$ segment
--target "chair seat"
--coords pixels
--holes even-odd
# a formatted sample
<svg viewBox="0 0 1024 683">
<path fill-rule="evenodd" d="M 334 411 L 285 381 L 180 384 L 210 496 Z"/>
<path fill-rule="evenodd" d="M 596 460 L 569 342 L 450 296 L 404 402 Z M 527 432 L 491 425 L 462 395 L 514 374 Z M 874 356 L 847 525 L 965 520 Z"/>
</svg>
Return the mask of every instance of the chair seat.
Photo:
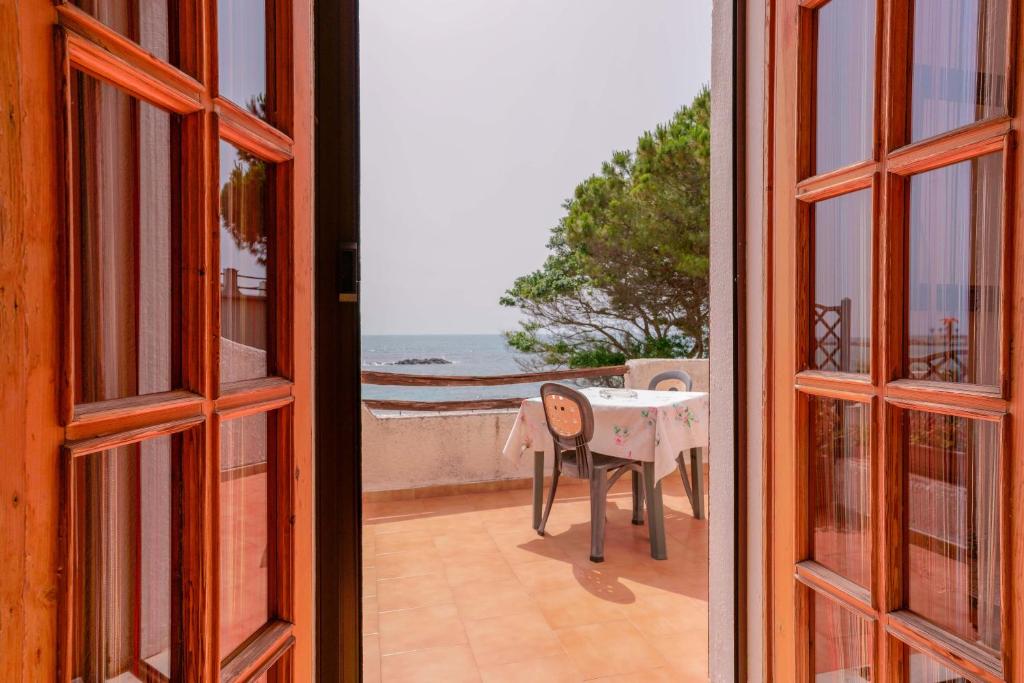
<svg viewBox="0 0 1024 683">
<path fill-rule="evenodd" d="M 593 467 L 596 470 L 609 470 L 625 466 L 630 466 L 639 470 L 641 465 L 638 461 L 606 455 L 595 452 L 591 452 Z M 577 454 L 572 451 L 564 451 L 561 460 L 563 474 L 579 478 L 577 463 Z"/>
</svg>

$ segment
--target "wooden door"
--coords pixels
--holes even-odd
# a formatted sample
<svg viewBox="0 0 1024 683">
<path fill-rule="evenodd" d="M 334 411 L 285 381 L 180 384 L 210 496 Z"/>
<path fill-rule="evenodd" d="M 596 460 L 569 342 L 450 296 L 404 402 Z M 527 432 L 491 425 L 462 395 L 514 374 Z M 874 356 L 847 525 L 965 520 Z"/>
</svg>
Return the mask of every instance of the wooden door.
<svg viewBox="0 0 1024 683">
<path fill-rule="evenodd" d="M 885 681 L 1024 680 L 1023 620 L 1024 518 L 1017 513 L 1024 490 L 1024 403 L 1019 342 L 1024 332 L 1024 237 L 1020 235 L 1021 116 L 1019 3 L 1008 0 L 779 0 L 773 2 L 771 220 L 769 239 L 769 359 L 768 612 L 769 668 L 776 681 Z"/>
<path fill-rule="evenodd" d="M 17 610 L 5 615 L 3 652 L 5 680 L 123 681 L 312 680 L 313 660 L 311 377 L 312 9 L 310 0 L 20 0 L 4 6 L 5 50 L 17 58 L 0 63 L 7 94 L 14 93 L 10 130 L 21 137 L 4 149 L 18 191 L 4 193 L 18 213 L 5 225 L 12 266 L 1 279 L 27 305 L 3 331 L 19 353 L 4 356 L 5 408 L 20 449 L 12 453 L 12 488 L 31 502 L 32 511 L 4 521 L 26 558 L 5 586 L 6 598 L 20 576 L 23 588 Z"/>
</svg>

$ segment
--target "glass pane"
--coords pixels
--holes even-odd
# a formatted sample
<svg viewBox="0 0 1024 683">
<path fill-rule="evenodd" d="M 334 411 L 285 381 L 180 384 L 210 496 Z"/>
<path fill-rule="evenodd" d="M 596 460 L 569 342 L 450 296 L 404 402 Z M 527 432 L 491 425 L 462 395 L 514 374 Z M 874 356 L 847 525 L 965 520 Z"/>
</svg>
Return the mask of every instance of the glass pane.
<svg viewBox="0 0 1024 683">
<path fill-rule="evenodd" d="M 814 617 L 813 650 L 814 683 L 851 683 L 872 681 L 872 661 L 873 639 L 871 624 L 857 615 L 824 596 L 812 591 Z"/>
<path fill-rule="evenodd" d="M 994 153 L 914 176 L 910 182 L 907 376 L 916 379 L 994 385 L 999 383 L 1002 190 L 1002 153 Z"/>
<path fill-rule="evenodd" d="M 220 95 L 227 98 L 261 118 L 266 118 L 267 66 L 266 7 L 265 0 L 218 0 L 218 78 Z"/>
<path fill-rule="evenodd" d="M 907 534 L 908 608 L 961 638 L 996 651 L 1000 648 L 1000 567 L 999 502 L 1000 434 L 996 423 L 914 411 L 905 414 L 905 431 L 907 442 L 908 529 Z"/>
<path fill-rule="evenodd" d="M 268 567 L 270 562 L 268 497 L 268 414 L 258 414 L 224 422 L 221 426 L 220 511 L 220 659 L 224 659 L 269 620 L 268 585 Z"/>
<path fill-rule="evenodd" d="M 869 445 L 870 405 L 828 398 L 810 397 L 811 432 L 810 472 L 813 536 L 813 560 L 864 587 L 870 586 L 870 464 Z"/>
<path fill-rule="evenodd" d="M 153 671 L 170 677 L 172 626 L 172 537 L 172 473 L 179 446 L 178 438 L 162 437 L 74 459 L 74 463 L 76 584 L 74 665 L 75 675 L 83 681 L 121 681 L 154 680 Z"/>
<path fill-rule="evenodd" d="M 76 263 L 76 402 L 91 402 L 170 390 L 178 386 L 178 328 L 175 314 L 179 287 L 175 267 L 176 235 L 174 199 L 178 182 L 174 142 L 177 138 L 177 118 L 96 79 L 77 72 L 72 80 L 74 187 L 79 190 L 74 217 L 77 226 Z"/>
<path fill-rule="evenodd" d="M 914 27 L 913 68 L 911 90 L 911 141 L 921 140 L 981 120 L 1006 114 L 1006 46 L 1008 27 L 1007 0 L 928 0 L 915 3 L 913 11 Z"/>
<path fill-rule="evenodd" d="M 813 312 L 813 340 L 811 368 L 865 374 L 870 372 L 871 330 L 872 198 L 870 188 L 813 204 L 812 211 L 814 253 Z"/>
<path fill-rule="evenodd" d="M 171 45 L 177 34 L 176 2 L 165 0 L 72 0 L 73 3 L 119 33 L 138 43 L 142 47 L 163 61 L 178 63 Z"/>
<path fill-rule="evenodd" d="M 908 647 L 909 653 L 909 674 L 907 679 L 909 683 L 973 683 L 970 679 L 952 671 L 930 657 Z"/>
<path fill-rule="evenodd" d="M 873 145 L 875 46 L 875 3 L 862 0 L 832 0 L 817 11 L 815 146 L 815 172 L 819 174 L 871 158 Z"/>
<path fill-rule="evenodd" d="M 221 334 L 220 347 L 220 370 L 222 383 L 261 377 L 268 375 L 268 360 L 267 355 L 270 324 L 268 297 L 268 263 L 271 257 L 266 213 L 268 164 L 222 140 L 220 147 L 221 194 L 220 199 Z"/>
</svg>

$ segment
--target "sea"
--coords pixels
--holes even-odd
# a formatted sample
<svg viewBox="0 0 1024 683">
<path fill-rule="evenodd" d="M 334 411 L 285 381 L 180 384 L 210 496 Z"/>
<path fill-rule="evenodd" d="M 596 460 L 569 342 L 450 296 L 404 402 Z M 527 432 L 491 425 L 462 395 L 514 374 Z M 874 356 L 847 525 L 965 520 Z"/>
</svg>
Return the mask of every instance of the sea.
<svg viewBox="0 0 1024 683">
<path fill-rule="evenodd" d="M 527 372 L 519 363 L 525 357 L 507 346 L 503 335 L 362 335 L 362 369 L 368 370 L 428 375 L 500 375 Z M 495 398 L 527 397 L 539 394 L 540 383 L 482 387 L 414 387 L 362 385 L 363 399 L 431 401 L 447 401 Z M 400 360 L 439 358 L 447 360 L 451 364 L 423 365 L 396 365 Z"/>
</svg>

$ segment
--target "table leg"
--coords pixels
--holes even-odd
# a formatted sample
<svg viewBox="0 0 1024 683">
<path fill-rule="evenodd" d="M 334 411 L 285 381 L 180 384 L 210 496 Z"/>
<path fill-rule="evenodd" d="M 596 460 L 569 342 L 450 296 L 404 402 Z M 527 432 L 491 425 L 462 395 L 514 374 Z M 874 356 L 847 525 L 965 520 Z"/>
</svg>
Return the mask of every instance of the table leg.
<svg viewBox="0 0 1024 683">
<path fill-rule="evenodd" d="M 645 491 L 645 496 L 648 512 L 648 527 L 650 536 L 651 556 L 655 559 L 662 560 L 667 559 L 667 551 L 665 533 L 664 512 L 662 496 L 662 488 L 660 482 L 655 479 L 654 462 L 643 462 L 643 475 Z"/>
<path fill-rule="evenodd" d="M 703 466 L 701 454 L 701 449 L 697 448 L 690 449 L 691 474 L 693 485 L 693 494 L 691 500 L 693 513 L 695 519 L 704 519 L 704 487 Z"/>
<path fill-rule="evenodd" d="M 533 495 L 533 529 L 539 529 L 542 515 L 543 483 L 544 477 L 544 451 L 534 451 L 534 458 Z"/>
</svg>

